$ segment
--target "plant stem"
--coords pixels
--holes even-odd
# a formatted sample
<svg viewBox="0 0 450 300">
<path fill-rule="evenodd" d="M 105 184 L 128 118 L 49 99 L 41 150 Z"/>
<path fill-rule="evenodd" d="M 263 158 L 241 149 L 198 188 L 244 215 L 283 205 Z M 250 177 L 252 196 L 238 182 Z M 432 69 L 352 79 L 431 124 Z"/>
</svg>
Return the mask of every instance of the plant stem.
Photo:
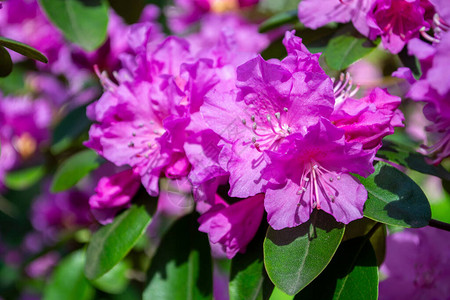
<svg viewBox="0 0 450 300">
<path fill-rule="evenodd" d="M 432 219 L 429 222 L 429 226 L 443 230 L 448 231 L 450 231 L 450 224 L 436 220 Z"/>
</svg>

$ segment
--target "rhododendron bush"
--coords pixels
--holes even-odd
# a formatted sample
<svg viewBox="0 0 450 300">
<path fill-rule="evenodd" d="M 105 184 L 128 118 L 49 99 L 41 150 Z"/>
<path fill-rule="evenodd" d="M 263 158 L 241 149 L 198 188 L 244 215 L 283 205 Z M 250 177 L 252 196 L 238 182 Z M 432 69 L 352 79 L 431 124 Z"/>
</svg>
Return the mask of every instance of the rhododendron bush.
<svg viewBox="0 0 450 300">
<path fill-rule="evenodd" d="M 167 1 L 77 0 L 6 0 L 0 3 L 0 88 L 0 299 L 370 299 L 450 299 L 450 71 L 450 4 L 445 0 L 182 0 Z"/>
</svg>

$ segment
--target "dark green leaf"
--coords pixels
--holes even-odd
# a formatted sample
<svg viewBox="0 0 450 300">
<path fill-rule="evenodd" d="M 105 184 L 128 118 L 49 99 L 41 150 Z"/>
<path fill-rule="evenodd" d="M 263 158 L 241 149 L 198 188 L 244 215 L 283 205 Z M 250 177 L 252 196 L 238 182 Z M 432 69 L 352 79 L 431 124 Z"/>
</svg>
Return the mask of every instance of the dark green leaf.
<svg viewBox="0 0 450 300">
<path fill-rule="evenodd" d="M 93 288 L 83 274 L 83 269 L 85 262 L 84 250 L 79 250 L 71 254 L 59 263 L 58 267 L 55 270 L 49 283 L 44 290 L 44 300 L 59 300 L 63 299 L 68 300 L 85 300 L 92 299 L 94 295 L 94 290 Z"/>
<path fill-rule="evenodd" d="M 406 175 L 397 169 L 384 162 L 378 162 L 375 166 L 375 172 L 367 178 L 358 177 L 368 192 L 368 198 L 365 204 L 364 211 L 364 216 L 377 221 L 387 224 L 405 227 L 422 227 L 427 225 L 431 217 L 431 210 L 427 199 L 424 193 L 416 183 Z"/>
<path fill-rule="evenodd" d="M 325 270 L 309 285 L 296 296 L 296 299 L 329 299 L 338 300 L 371 299 L 376 300 L 378 297 L 378 271 L 376 257 L 372 247 L 365 237 L 359 237 L 342 243 L 332 260 Z"/>
<path fill-rule="evenodd" d="M 421 154 L 396 144 L 390 141 L 383 141 L 383 147 L 377 152 L 377 156 L 419 172 L 439 177 L 446 180 L 450 180 L 450 173 L 446 170 L 440 165 L 437 166 L 427 163 L 427 158 Z"/>
<path fill-rule="evenodd" d="M 91 240 L 87 249 L 87 256 L 85 270 L 85 274 L 90 280 L 98 278 L 110 270 L 124 258 L 137 242 L 146 229 L 152 219 L 144 206 L 136 206 L 134 205 L 120 215 L 115 218 L 114 222 L 105 226 L 100 229 L 93 235 Z"/>
<path fill-rule="evenodd" d="M 108 14 L 108 7 L 104 0 L 39 0 L 42 7 L 49 18 L 63 33 L 67 39 L 79 45 L 88 51 L 92 51 L 96 49 L 104 43 L 107 34 Z"/>
<path fill-rule="evenodd" d="M 0 79 L 0 89 L 3 95 L 16 94 L 23 94 L 27 92 L 25 85 L 25 71 L 26 69 L 18 64 L 14 64 L 14 67 L 11 73 L 6 77 Z"/>
<path fill-rule="evenodd" d="M 12 72 L 12 68 L 13 66 L 11 58 L 8 52 L 5 48 L 0 46 L 0 77 L 5 77 L 11 73 Z"/>
<path fill-rule="evenodd" d="M 24 169 L 16 170 L 8 173 L 5 177 L 5 184 L 8 188 L 12 189 L 19 190 L 25 189 L 31 186 L 41 179 L 45 175 L 45 170 L 44 166 L 37 166 Z"/>
<path fill-rule="evenodd" d="M 142 0 L 136 0 L 132 1 L 124 0 L 109 0 L 109 2 L 111 6 L 117 14 L 123 18 L 128 24 L 132 24 L 137 22 L 138 21 L 143 10 L 145 6 L 145 2 Z"/>
<path fill-rule="evenodd" d="M 420 64 L 416 56 L 412 55 L 409 55 L 408 52 L 407 47 L 404 47 L 400 53 L 398 55 L 401 61 L 404 66 L 409 68 L 412 72 L 414 77 L 418 80 L 422 76 L 422 72 Z"/>
<path fill-rule="evenodd" d="M 345 35 L 340 35 L 331 39 L 326 48 L 324 52 L 325 58 L 327 63 L 332 69 L 339 70 L 344 70 L 350 65 L 363 57 L 368 54 L 375 49 L 377 45 L 366 38 L 361 36 L 355 36 L 348 34 L 343 34 Z"/>
<path fill-rule="evenodd" d="M 231 271 L 229 289 L 230 300 L 249 299 L 267 299 L 272 293 L 274 287 L 267 275 L 264 268 L 263 257 L 263 243 L 266 230 L 266 226 L 261 226 L 252 242 L 247 247 L 245 253 L 239 253 L 231 260 Z"/>
<path fill-rule="evenodd" d="M 83 150 L 69 158 L 60 165 L 55 174 L 51 187 L 51 193 L 60 192 L 68 189 L 74 186 L 80 180 L 87 175 L 92 171 L 99 167 L 100 164 L 98 155 L 92 150 Z"/>
<path fill-rule="evenodd" d="M 53 153 L 57 154 L 64 150 L 72 144 L 75 139 L 88 129 L 91 123 L 86 114 L 86 106 L 81 106 L 69 112 L 56 127 L 53 133 L 53 139 L 51 148 Z"/>
<path fill-rule="evenodd" d="M 127 273 L 130 268 L 130 264 L 126 261 L 122 260 L 108 272 L 99 278 L 92 282 L 95 287 L 101 290 L 111 294 L 117 294 L 121 293 L 125 290 L 127 286 L 129 281 L 127 277 Z"/>
<path fill-rule="evenodd" d="M 148 283 L 143 295 L 143 300 L 158 299 L 169 299 L 173 300 L 196 299 L 212 299 L 212 279 L 210 250 L 206 234 L 202 233 L 197 230 L 198 226 L 196 213 L 181 218 L 167 233 L 164 237 L 152 261 L 148 275 Z"/>
<path fill-rule="evenodd" d="M 298 21 L 297 10 L 290 10 L 292 11 L 288 11 L 277 14 L 271 17 L 262 23 L 259 28 L 259 32 L 263 33 L 268 31 L 279 27 L 286 24 L 291 23 Z"/>
<path fill-rule="evenodd" d="M 20 42 L 6 38 L 2 37 L 0 37 L 0 45 L 10 49 L 29 58 L 40 61 L 40 62 L 47 63 L 48 61 L 47 57 L 36 49 L 30 46 Z"/>
<path fill-rule="evenodd" d="M 344 233 L 344 228 L 341 224 L 336 222 L 333 217 L 321 211 L 315 211 L 311 217 L 313 221 L 306 223 L 294 228 L 285 229 L 278 231 L 269 228 L 266 237 L 264 244 L 264 259 L 266 270 L 274 285 L 289 295 L 294 295 L 306 286 L 321 273 L 330 261 L 338 247 Z"/>
</svg>

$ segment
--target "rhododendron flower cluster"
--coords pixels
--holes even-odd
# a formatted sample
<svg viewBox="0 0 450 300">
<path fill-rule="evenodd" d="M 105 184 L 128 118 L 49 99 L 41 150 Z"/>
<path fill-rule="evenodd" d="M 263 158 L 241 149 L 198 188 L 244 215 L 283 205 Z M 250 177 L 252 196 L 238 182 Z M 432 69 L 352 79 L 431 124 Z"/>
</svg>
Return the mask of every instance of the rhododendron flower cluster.
<svg viewBox="0 0 450 300">
<path fill-rule="evenodd" d="M 241 207 L 249 210 L 258 203 L 261 210 L 263 202 L 249 199 L 265 193 L 264 204 L 269 224 L 275 229 L 294 227 L 308 221 L 314 209 L 323 210 L 334 216 L 338 222 L 348 223 L 361 217 L 367 191 L 351 173 L 367 176 L 373 172 L 373 160 L 384 136 L 393 133 L 394 126 L 402 126 L 402 113 L 397 109 L 401 100 L 377 88 L 361 100 L 348 97 L 347 88 L 335 86 L 319 65 L 319 55 L 310 53 L 293 32 L 287 32 L 283 42 L 289 55 L 281 61 L 266 61 L 261 57 L 241 49 L 239 44 L 229 50 L 244 59 L 232 58 L 217 50 L 194 52 L 189 48 L 196 40 L 190 42 L 171 36 L 161 41 L 151 40 L 152 25 L 136 25 L 130 33 L 132 39 L 139 37 L 143 44 L 137 48 L 135 61 L 142 59 L 137 69 L 127 68 L 118 72 L 118 86 L 103 76 L 106 92 L 90 109 L 97 123 L 91 129 L 88 145 L 118 166 L 129 165 L 138 174 L 150 195 L 158 196 L 158 181 L 160 177 L 177 178 L 189 177 L 196 193 L 196 201 L 208 203 L 210 207 L 200 219 L 200 230 L 208 232 L 212 243 L 219 243 L 223 245 L 228 257 L 232 257 L 250 241 L 260 223 L 261 213 L 254 216 L 252 228 L 243 235 L 238 228 L 243 225 L 236 214 L 228 214 L 229 226 L 212 215 Z M 216 196 L 210 182 L 224 177 L 230 184 L 229 196 L 246 199 L 230 206 Z M 218 43 L 230 44 L 232 37 L 224 35 Z M 197 78 L 200 71 L 209 79 Z M 253 55 L 254 57 L 238 66 L 241 61 Z"/>
<path fill-rule="evenodd" d="M 450 81 L 447 69 L 450 62 L 450 7 L 447 0 L 312 0 L 290 1 L 268 0 L 213 0 L 133 1 L 0 0 L 0 257 L 0 299 L 91 299 L 269 299 L 302 298 L 395 299 L 442 299 L 448 297 L 446 239 L 438 230 L 449 231 Z"/>
<path fill-rule="evenodd" d="M 429 30 L 433 22 L 434 8 L 428 0 L 351 0 L 347 1 L 337 0 L 327 0 L 326 3 L 310 0 L 305 0 L 300 2 L 298 10 L 300 21 L 310 28 L 314 29 L 325 25 L 331 22 L 345 23 L 351 21 L 356 29 L 362 34 L 373 40 L 380 36 L 384 47 L 391 52 L 395 54 L 400 52 L 409 40 L 419 36 L 421 32 Z"/>
</svg>

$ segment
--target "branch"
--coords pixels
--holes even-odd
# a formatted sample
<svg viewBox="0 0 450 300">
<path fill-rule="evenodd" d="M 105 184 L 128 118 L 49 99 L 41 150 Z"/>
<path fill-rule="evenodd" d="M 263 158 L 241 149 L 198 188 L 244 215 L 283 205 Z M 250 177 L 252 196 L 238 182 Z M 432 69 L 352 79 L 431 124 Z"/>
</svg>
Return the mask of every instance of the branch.
<svg viewBox="0 0 450 300">
<path fill-rule="evenodd" d="M 436 220 L 432 219 L 429 222 L 429 226 L 443 230 L 448 231 L 450 232 L 450 224 Z"/>
</svg>

